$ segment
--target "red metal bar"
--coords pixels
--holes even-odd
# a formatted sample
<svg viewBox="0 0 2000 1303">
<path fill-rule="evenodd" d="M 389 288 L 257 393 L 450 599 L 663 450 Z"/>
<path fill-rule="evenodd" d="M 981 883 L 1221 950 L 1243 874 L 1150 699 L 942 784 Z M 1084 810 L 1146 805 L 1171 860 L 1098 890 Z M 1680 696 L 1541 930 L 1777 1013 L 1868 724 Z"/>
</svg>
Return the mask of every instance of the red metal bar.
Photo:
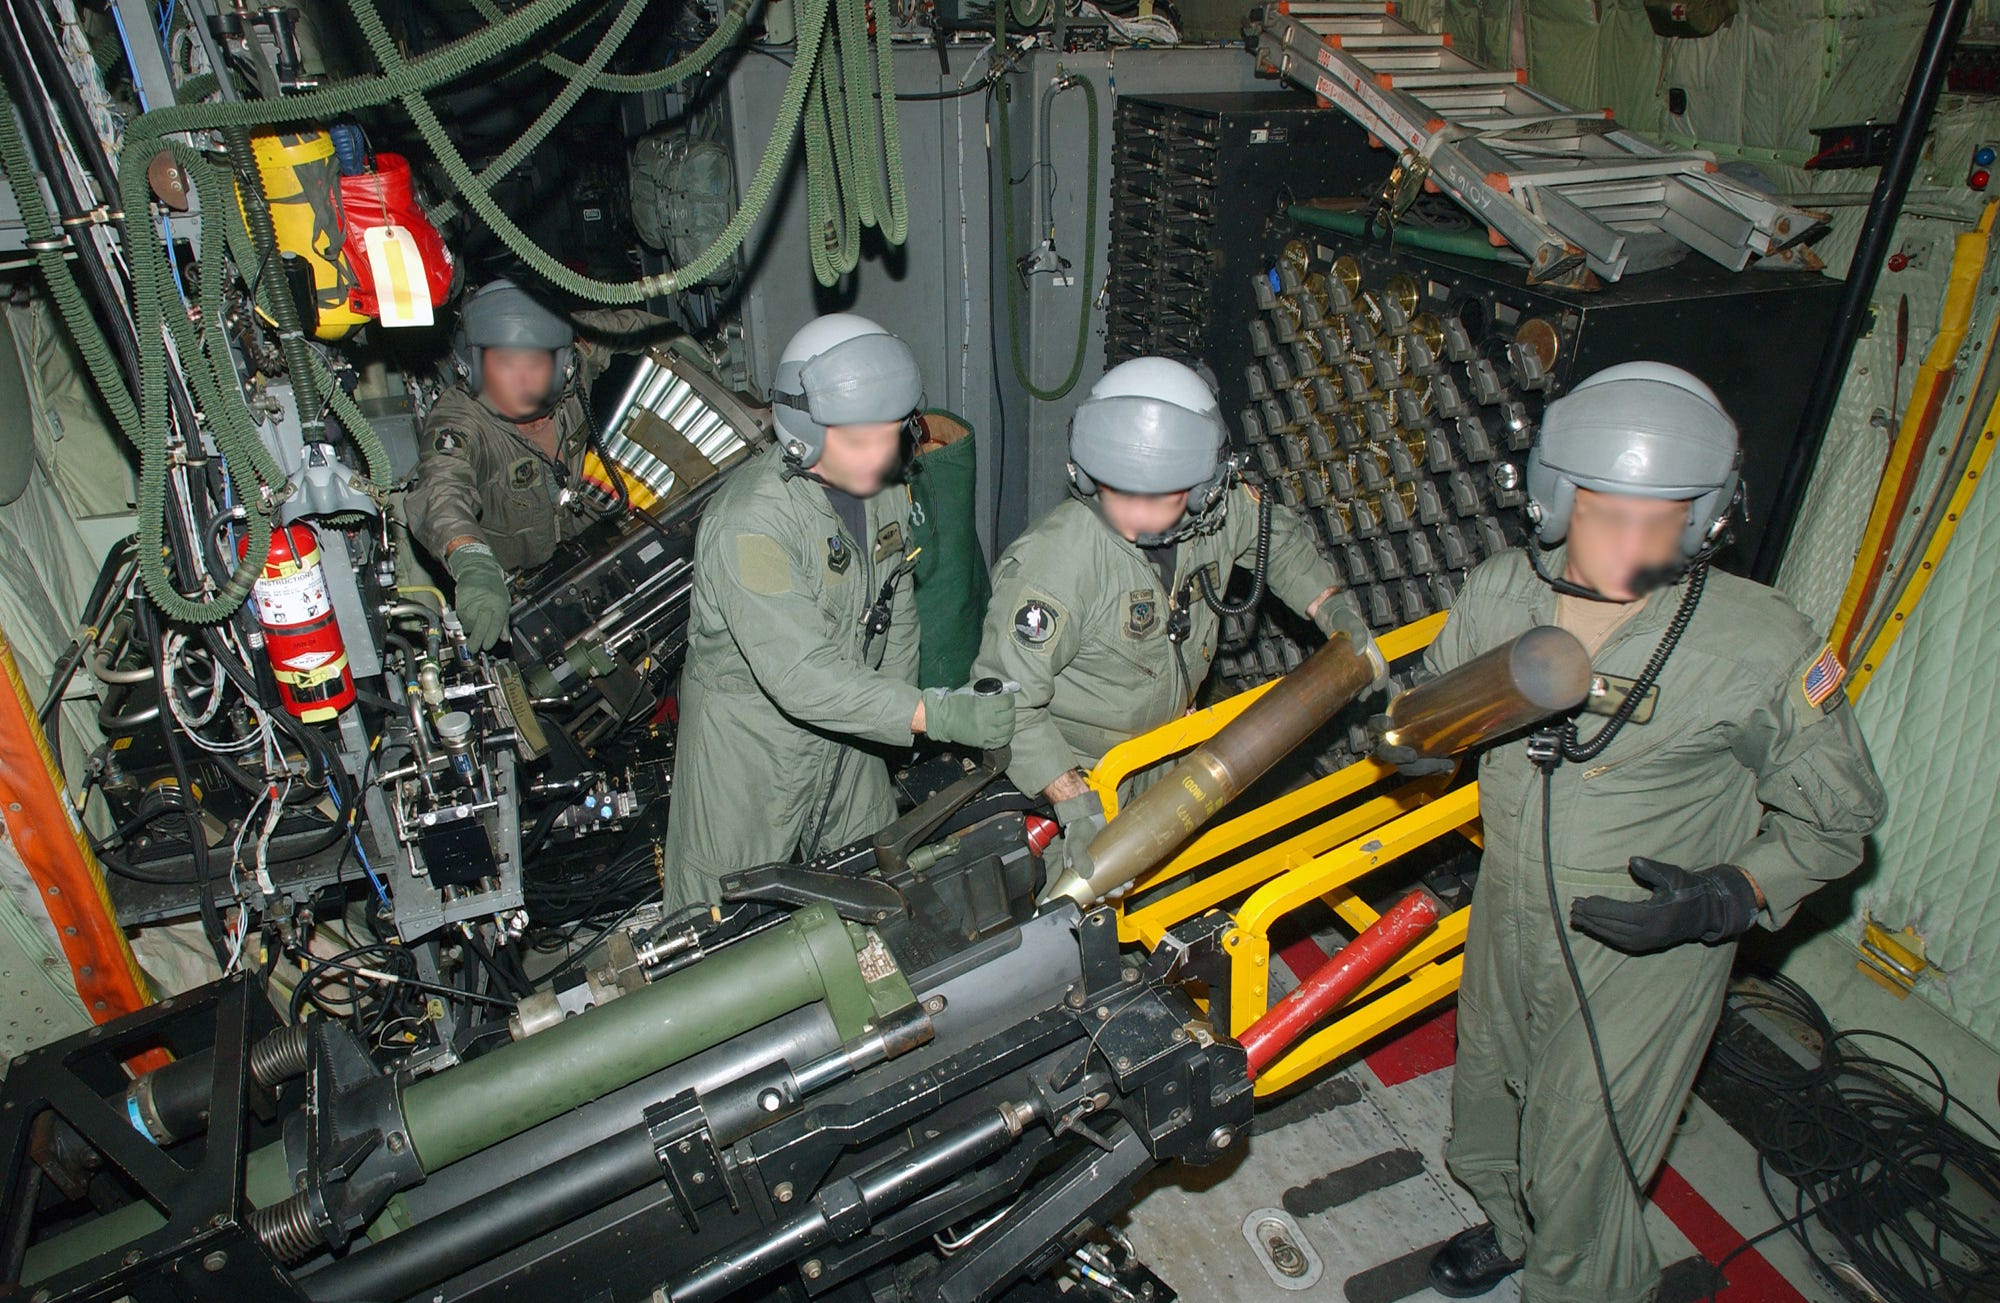
<svg viewBox="0 0 2000 1303">
<path fill-rule="evenodd" d="M 1237 1037 L 1248 1054 L 1249 1074 L 1253 1079 L 1318 1021 L 1340 1005 L 1429 933 L 1445 912 L 1439 899 L 1427 890 L 1420 889 L 1400 901 Z"/>
</svg>

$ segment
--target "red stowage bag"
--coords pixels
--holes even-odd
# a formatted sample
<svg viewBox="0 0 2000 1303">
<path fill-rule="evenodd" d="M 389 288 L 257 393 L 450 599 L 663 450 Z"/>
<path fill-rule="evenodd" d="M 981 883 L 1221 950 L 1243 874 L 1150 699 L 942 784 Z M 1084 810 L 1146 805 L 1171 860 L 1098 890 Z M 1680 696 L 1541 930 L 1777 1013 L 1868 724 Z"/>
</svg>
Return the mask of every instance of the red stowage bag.
<svg viewBox="0 0 2000 1303">
<path fill-rule="evenodd" d="M 365 231 L 377 226 L 398 225 L 409 231 L 422 256 L 432 307 L 442 306 L 449 294 L 454 272 L 454 258 L 415 197 L 410 166 L 403 156 L 385 152 L 375 155 L 375 171 L 340 178 L 344 231 L 356 285 L 350 296 L 353 307 L 371 317 L 379 316 L 371 266 L 365 252 Z"/>
</svg>

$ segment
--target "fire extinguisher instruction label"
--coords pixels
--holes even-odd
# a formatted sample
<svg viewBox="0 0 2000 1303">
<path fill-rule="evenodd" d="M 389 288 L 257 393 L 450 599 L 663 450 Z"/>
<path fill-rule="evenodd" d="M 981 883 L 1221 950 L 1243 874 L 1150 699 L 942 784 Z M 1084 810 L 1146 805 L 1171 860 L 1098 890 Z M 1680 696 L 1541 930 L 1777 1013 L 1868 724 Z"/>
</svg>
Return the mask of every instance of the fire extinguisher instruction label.
<svg viewBox="0 0 2000 1303">
<path fill-rule="evenodd" d="M 314 566 L 280 578 L 266 577 L 255 582 L 252 595 L 256 614 L 260 622 L 268 626 L 295 626 L 321 618 L 332 610 L 321 567 Z"/>
</svg>

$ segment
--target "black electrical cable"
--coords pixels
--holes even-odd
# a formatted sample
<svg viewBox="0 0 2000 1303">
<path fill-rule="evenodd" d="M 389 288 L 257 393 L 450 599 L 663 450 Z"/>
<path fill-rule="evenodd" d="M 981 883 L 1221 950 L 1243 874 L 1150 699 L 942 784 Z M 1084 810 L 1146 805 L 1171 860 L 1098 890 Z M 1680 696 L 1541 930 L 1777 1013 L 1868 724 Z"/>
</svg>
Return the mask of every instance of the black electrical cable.
<svg viewBox="0 0 2000 1303">
<path fill-rule="evenodd" d="M 152 648 L 155 683 L 163 704 L 156 721 L 169 759 L 188 826 L 190 854 L 199 915 L 217 959 L 226 971 L 229 966 L 230 949 L 219 911 L 213 899 L 213 880 L 210 853 L 196 791 L 171 711 L 164 708 L 168 688 L 159 619 L 149 600 L 135 600 L 135 616 L 142 635 Z"/>
<path fill-rule="evenodd" d="M 597 456 L 607 475 L 619 506 L 624 513 L 635 516 L 656 533 L 670 542 L 676 541 L 671 529 L 648 509 L 637 506 L 632 502 L 624 474 L 610 456 L 587 389 L 579 391 L 587 445 Z"/>
<path fill-rule="evenodd" d="M 1799 984 L 1776 974 L 1759 978 L 1768 989 L 1746 988 L 1730 993 L 1725 1019 L 1755 1013 L 1790 1025 L 1802 1045 L 1818 1045 L 1817 1058 L 1802 1064 L 1784 1055 L 1758 1056 L 1740 1045 L 1737 1036 L 1719 1035 L 1709 1055 L 1712 1071 L 1745 1086 L 1767 1108 L 1751 1138 L 1759 1150 L 1759 1176 L 1768 1204 L 1783 1220 L 1724 1255 L 1718 1271 L 1763 1238 L 1789 1230 L 1820 1274 L 1839 1281 L 1836 1265 L 1863 1277 L 1873 1296 L 1891 1303 L 1957 1303 L 2000 1295 L 2000 1233 L 1981 1220 L 1981 1208 L 2000 1200 L 2000 1148 L 1976 1137 L 1953 1121 L 1958 1104 L 1934 1061 L 1901 1038 L 1870 1030 L 1839 1032 Z M 1874 1039 L 1895 1046 L 1919 1067 L 1861 1052 L 1855 1043 Z M 1769 1182 L 1773 1172 L 1794 1185 L 1793 1209 L 1789 1217 Z M 1816 1246 L 1810 1232 L 1814 1226 L 1839 1249 L 1833 1257 Z M 2000 1133 L 1974 1113 L 1970 1116 L 1998 1142 Z"/>
<path fill-rule="evenodd" d="M 55 204 L 57 222 L 69 236 L 93 317 L 112 347 L 126 389 L 138 393 L 139 348 L 124 306 L 130 299 L 123 286 L 115 282 L 94 240 L 77 236 L 86 230 L 96 206 L 77 190 L 48 118 L 39 79 L 26 55 L 25 38 L 15 38 L 0 29 L 0 72 L 16 90 L 13 97 Z M 81 155 L 102 151 L 94 135 L 77 151 Z M 14 26 L 11 8 L 0 12 L 8 27 Z"/>
<path fill-rule="evenodd" d="M 52 724 L 65 692 L 76 671 L 96 641 L 110 613 L 114 599 L 121 595 L 135 568 L 136 535 L 128 535 L 113 545 L 106 555 L 79 617 L 80 632 L 57 658 L 48 689 L 37 711 L 38 721 L 54 746 L 58 743 Z"/>
<path fill-rule="evenodd" d="M 1642 1207 L 1646 1200 L 1644 1188 L 1618 1120 L 1596 1023 L 1576 964 L 1559 902 L 1554 873 L 1552 837 L 1552 769 L 1544 768 L 1542 775 L 1542 840 L 1545 880 L 1551 918 L 1568 978 L 1572 987 L 1591 1053 L 1600 1090 L 1604 1115 L 1634 1195 Z"/>
<path fill-rule="evenodd" d="M 928 92 L 897 93 L 893 98 L 899 102 L 931 102 L 952 100 L 986 92 L 990 90 L 997 77 L 989 75 L 974 82 L 958 88 Z M 881 98 L 878 91 L 876 98 Z"/>
<path fill-rule="evenodd" d="M 337 1018 L 358 1016 L 360 997 L 358 982 L 382 983 L 382 979 L 354 966 L 352 962 L 372 953 L 392 956 L 391 963 L 399 967 L 406 962 L 414 968 L 415 956 L 408 948 L 396 942 L 378 941 L 356 946 L 330 957 L 313 959 L 292 994 L 289 1006 L 290 1021 L 297 1023 L 308 1000 L 324 1015 Z M 498 997 L 472 994 L 455 987 L 394 973 L 388 985 L 434 994 L 445 998 L 511 1009 L 514 1002 Z M 358 980 L 350 983 L 355 990 L 349 1002 L 352 1008 L 349 1014 L 340 1014 L 322 1003 L 315 988 L 333 972 Z"/>
<path fill-rule="evenodd" d="M 1529 743 L 1529 756 L 1542 772 L 1541 833 L 1545 884 L 1553 928 L 1590 1049 L 1606 1121 L 1635 1197 L 1643 1205 L 1646 1198 L 1642 1182 L 1619 1123 L 1597 1027 L 1574 956 L 1557 891 L 1554 870 L 1552 826 L 1552 789 L 1555 769 L 1565 760 L 1580 763 L 1596 758 L 1616 738 L 1655 683 L 1694 615 L 1704 589 L 1711 552 L 1706 548 L 1691 562 L 1680 603 L 1644 669 L 1610 720 L 1586 742 L 1579 742 L 1573 718 L 1537 734 Z"/>
<path fill-rule="evenodd" d="M 45 72 L 46 86 L 79 157 L 97 185 L 102 203 L 108 207 L 117 204 L 119 190 L 114 172 L 55 38 L 41 14 L 32 11 L 43 7 L 14 4 L 16 24 L 29 45 L 34 62 Z M 122 214 L 112 213 L 108 219 L 123 227 Z"/>
</svg>

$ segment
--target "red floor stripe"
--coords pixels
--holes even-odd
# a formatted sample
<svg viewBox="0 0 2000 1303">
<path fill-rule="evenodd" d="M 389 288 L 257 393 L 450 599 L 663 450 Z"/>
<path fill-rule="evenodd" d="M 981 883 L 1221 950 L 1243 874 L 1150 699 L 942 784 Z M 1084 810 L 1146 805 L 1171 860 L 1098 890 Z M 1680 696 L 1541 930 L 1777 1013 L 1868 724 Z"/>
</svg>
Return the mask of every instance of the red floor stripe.
<svg viewBox="0 0 2000 1303">
<path fill-rule="evenodd" d="M 1455 1010 L 1448 1009 L 1424 1021 L 1366 1057 L 1367 1064 L 1384 1086 L 1394 1086 L 1449 1066 L 1454 1062 L 1456 1047 Z"/>
<path fill-rule="evenodd" d="M 1277 949 L 1277 956 L 1287 967 L 1298 981 L 1302 982 L 1327 961 L 1329 955 L 1309 933 Z"/>
<path fill-rule="evenodd" d="M 1652 1199 L 1703 1257 L 1715 1264 L 1741 1244 L 1744 1237 L 1671 1166 L 1663 1167 L 1653 1189 Z M 1729 1283 L 1717 1296 L 1718 1303 L 1808 1303 L 1805 1297 L 1754 1247 L 1738 1256 L 1727 1268 Z"/>
</svg>

